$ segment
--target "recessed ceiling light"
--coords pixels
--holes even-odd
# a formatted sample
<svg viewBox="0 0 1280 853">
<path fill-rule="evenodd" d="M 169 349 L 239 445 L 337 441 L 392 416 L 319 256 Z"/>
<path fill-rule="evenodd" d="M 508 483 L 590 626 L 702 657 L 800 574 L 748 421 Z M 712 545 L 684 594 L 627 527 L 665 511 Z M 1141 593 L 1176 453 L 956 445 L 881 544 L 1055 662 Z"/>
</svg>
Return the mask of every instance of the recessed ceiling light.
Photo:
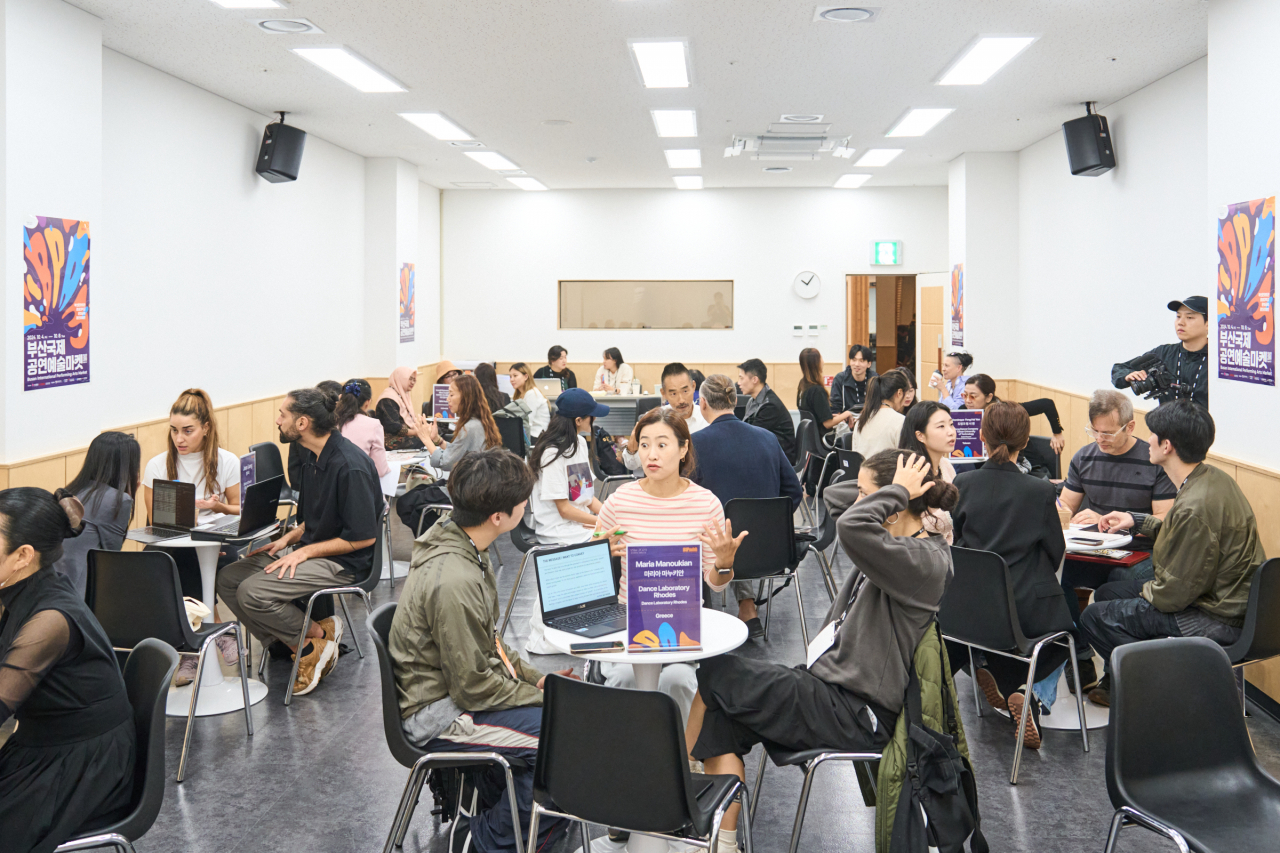
<svg viewBox="0 0 1280 853">
<path fill-rule="evenodd" d="M 477 140 L 466 140 L 464 141 L 452 141 L 448 143 L 451 147 L 468 148 L 483 148 L 485 144 Z"/>
<path fill-rule="evenodd" d="M 689 76 L 686 58 L 686 44 L 680 41 L 637 41 L 630 44 L 646 88 L 685 88 L 689 86 Z"/>
<path fill-rule="evenodd" d="M 677 188 L 683 190 L 699 190 L 703 188 L 703 180 L 701 176 L 697 175 L 680 175 L 672 177 Z"/>
<path fill-rule="evenodd" d="M 762 171 L 769 173 L 784 173 L 792 171 L 792 167 L 784 166 L 770 166 L 766 167 L 763 167 Z"/>
<path fill-rule="evenodd" d="M 785 114 L 780 117 L 780 121 L 786 123 L 814 123 L 821 122 L 825 116 L 818 114 Z"/>
<path fill-rule="evenodd" d="M 700 149 L 669 149 L 664 151 L 669 168 L 676 169 L 701 168 L 701 163 Z"/>
<path fill-rule="evenodd" d="M 658 136 L 666 138 L 679 137 L 697 137 L 696 112 L 693 110 L 652 110 L 651 113 Z"/>
<path fill-rule="evenodd" d="M 466 155 L 487 168 L 494 170 L 519 170 L 520 167 L 510 161 L 498 152 L 490 151 L 466 151 Z"/>
<path fill-rule="evenodd" d="M 273 8 L 280 8 L 284 5 L 274 0 L 212 0 L 215 4 L 227 9 L 250 9 Z"/>
<path fill-rule="evenodd" d="M 369 93 L 384 93 L 405 91 L 404 87 L 394 81 L 386 74 L 342 47 L 308 47 L 306 48 L 292 48 L 293 52 L 362 92 Z"/>
<path fill-rule="evenodd" d="M 489 182 L 453 182 L 453 186 L 460 188 L 473 189 L 483 189 L 496 188 L 496 184 Z"/>
<path fill-rule="evenodd" d="M 571 121 L 562 119 L 547 119 L 540 123 L 546 126 L 565 126 L 571 124 Z"/>
<path fill-rule="evenodd" d="M 978 85 L 984 83 L 1006 64 L 1038 39 L 1033 36 L 984 36 L 973 43 L 951 64 L 938 81 L 939 85 Z"/>
<path fill-rule="evenodd" d="M 854 165 L 858 167 L 877 167 L 886 165 L 902 153 L 902 149 L 869 149 L 863 155 Z"/>
<path fill-rule="evenodd" d="M 911 110 L 905 115 L 886 133 L 886 137 L 918 137 L 924 135 L 955 110 L 948 108 L 918 108 Z"/>
<path fill-rule="evenodd" d="M 526 170 L 520 169 L 512 169 L 508 170 L 497 170 L 499 174 L 505 177 L 523 175 L 527 174 Z"/>
<path fill-rule="evenodd" d="M 867 23 L 874 22 L 881 10 L 880 7 L 834 6 L 820 6 L 815 9 L 813 20 L 844 24 L 853 23 Z"/>
<path fill-rule="evenodd" d="M 272 35 L 283 34 L 295 35 L 300 34 L 323 34 L 322 30 L 307 18 L 285 19 L 268 19 L 255 21 L 256 26 L 265 32 Z"/>
<path fill-rule="evenodd" d="M 473 136 L 439 113 L 430 112 L 426 113 L 398 113 L 401 117 L 423 130 L 438 140 L 445 141 L 459 141 L 472 140 Z"/>
<path fill-rule="evenodd" d="M 527 191 L 546 191 L 548 188 L 536 179 L 531 177 L 509 177 L 508 181 L 521 189 Z"/>
<path fill-rule="evenodd" d="M 868 181 L 872 176 L 868 174 L 851 174 L 842 175 L 833 186 L 836 188 L 856 188 L 860 187 Z"/>
</svg>

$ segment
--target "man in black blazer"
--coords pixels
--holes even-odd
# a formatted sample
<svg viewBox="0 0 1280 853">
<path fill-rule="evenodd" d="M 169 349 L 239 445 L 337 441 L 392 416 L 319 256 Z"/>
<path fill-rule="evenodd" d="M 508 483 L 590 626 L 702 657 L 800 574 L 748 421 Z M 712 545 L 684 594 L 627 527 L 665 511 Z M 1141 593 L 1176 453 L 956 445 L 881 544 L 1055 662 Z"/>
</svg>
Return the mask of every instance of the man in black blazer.
<svg viewBox="0 0 1280 853">
<path fill-rule="evenodd" d="M 796 457 L 795 428 L 789 411 L 777 395 L 767 384 L 767 368 L 760 359 L 752 358 L 738 365 L 738 385 L 740 392 L 751 397 L 746 407 L 744 421 L 772 432 L 776 436 L 787 459 L 794 465 Z"/>
</svg>

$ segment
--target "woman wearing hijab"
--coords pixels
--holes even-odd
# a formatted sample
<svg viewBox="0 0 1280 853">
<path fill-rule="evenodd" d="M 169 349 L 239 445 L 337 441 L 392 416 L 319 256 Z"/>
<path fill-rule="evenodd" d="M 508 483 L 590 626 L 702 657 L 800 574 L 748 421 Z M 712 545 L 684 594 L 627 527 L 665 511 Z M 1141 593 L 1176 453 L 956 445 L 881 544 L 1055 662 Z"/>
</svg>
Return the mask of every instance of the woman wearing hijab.
<svg viewBox="0 0 1280 853">
<path fill-rule="evenodd" d="M 388 386 L 378 398 L 375 409 L 375 416 L 382 423 L 385 435 L 385 446 L 387 450 L 418 449 L 424 446 L 424 439 L 428 436 L 427 427 L 432 411 L 432 400 L 429 392 L 421 416 L 415 415 L 412 396 L 412 392 L 417 380 L 417 370 L 407 367 L 398 367 L 391 374 Z M 442 361 L 438 366 L 436 384 L 446 384 L 463 373 L 448 361 Z"/>
</svg>

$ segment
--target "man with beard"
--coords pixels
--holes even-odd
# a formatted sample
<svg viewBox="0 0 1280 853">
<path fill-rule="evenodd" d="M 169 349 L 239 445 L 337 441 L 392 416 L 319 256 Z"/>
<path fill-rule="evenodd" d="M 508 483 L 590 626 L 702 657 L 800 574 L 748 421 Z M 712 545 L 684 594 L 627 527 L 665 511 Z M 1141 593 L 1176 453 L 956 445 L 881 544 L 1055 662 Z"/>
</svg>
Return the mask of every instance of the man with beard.
<svg viewBox="0 0 1280 853">
<path fill-rule="evenodd" d="M 376 469 L 367 454 L 335 430 L 334 398 L 317 389 L 293 390 L 284 400 L 276 420 L 282 443 L 299 443 L 306 451 L 298 486 L 297 526 L 285 535 L 219 571 L 216 587 L 219 595 L 251 633 L 266 646 L 277 639 L 301 657 L 293 695 L 309 694 L 336 663 L 343 625 L 336 615 L 310 624 L 303 649 L 295 647 L 305 615 L 293 602 L 321 589 L 353 585 L 381 567 L 373 567 L 374 545 L 384 502 Z"/>
</svg>

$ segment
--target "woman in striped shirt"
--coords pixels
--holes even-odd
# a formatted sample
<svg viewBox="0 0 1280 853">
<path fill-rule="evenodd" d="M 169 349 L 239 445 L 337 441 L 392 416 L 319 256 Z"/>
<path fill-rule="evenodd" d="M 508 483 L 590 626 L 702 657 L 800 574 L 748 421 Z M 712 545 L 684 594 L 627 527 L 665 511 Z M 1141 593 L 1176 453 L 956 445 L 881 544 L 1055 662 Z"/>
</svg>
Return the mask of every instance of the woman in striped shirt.
<svg viewBox="0 0 1280 853">
<path fill-rule="evenodd" d="M 637 423 L 632 440 L 646 478 L 622 486 L 603 503 L 595 532 L 609 535 L 613 556 L 624 557 L 626 544 L 702 542 L 703 579 L 712 590 L 721 591 L 732 581 L 734 556 L 746 532 L 734 537 L 719 500 L 708 490 L 691 482 L 686 475 L 694 468 L 694 453 L 686 421 L 670 408 L 662 407 L 650 410 Z M 686 722 L 697 684 L 693 666 L 689 663 L 666 664 L 659 679 L 659 689 L 675 699 Z M 603 664 L 600 668 L 608 686 L 635 688 L 636 682 L 630 664 Z M 627 582 L 624 565 L 619 594 L 620 601 L 626 602 Z"/>
</svg>

